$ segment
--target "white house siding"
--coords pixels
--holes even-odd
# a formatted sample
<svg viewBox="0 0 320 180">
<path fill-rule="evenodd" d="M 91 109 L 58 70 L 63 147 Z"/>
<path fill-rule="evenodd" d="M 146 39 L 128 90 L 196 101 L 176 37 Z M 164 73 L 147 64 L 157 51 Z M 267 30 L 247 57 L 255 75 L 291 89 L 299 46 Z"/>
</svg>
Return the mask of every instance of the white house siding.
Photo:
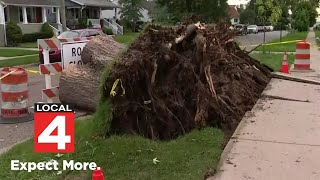
<svg viewBox="0 0 320 180">
<path fill-rule="evenodd" d="M 317 23 L 320 23 L 320 8 L 317 8 L 318 16 L 316 20 Z"/>
<path fill-rule="evenodd" d="M 236 25 L 240 23 L 239 22 L 240 20 L 236 18 L 233 18 L 230 20 L 232 25 Z"/>
<path fill-rule="evenodd" d="M 113 10 L 103 10 L 102 13 L 102 18 L 107 18 L 112 19 L 115 15 L 115 11 Z M 140 20 L 145 22 L 150 21 L 151 21 L 151 18 L 148 13 L 149 11 L 145 9 L 144 8 L 141 12 L 143 16 Z M 120 19 L 121 13 L 119 13 L 120 11 L 119 7 L 117 10 L 117 18 Z M 118 0 L 113 0 L 112 2 L 115 4 L 119 5 Z"/>
</svg>

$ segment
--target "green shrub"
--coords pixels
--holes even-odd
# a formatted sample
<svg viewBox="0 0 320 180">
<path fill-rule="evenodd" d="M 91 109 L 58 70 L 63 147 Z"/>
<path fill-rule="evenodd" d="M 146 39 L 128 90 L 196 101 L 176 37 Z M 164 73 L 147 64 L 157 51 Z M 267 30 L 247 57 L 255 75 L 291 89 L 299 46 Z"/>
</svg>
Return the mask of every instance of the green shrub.
<svg viewBox="0 0 320 180">
<path fill-rule="evenodd" d="M 50 23 L 48 23 L 47 22 L 43 24 L 41 28 L 40 32 L 43 33 L 44 37 L 42 38 L 51 38 L 55 35 L 54 34 L 52 27 L 48 24 Z"/>
<path fill-rule="evenodd" d="M 82 29 L 83 29 L 88 27 L 88 21 L 87 17 L 80 17 L 82 18 L 78 18 L 77 28 Z"/>
<path fill-rule="evenodd" d="M 94 27 L 93 26 L 92 22 L 90 21 L 89 20 L 88 27 L 90 28 Z"/>
<path fill-rule="evenodd" d="M 105 28 L 107 27 L 103 28 L 103 32 L 108 35 L 113 35 L 113 32 L 111 28 Z"/>
<path fill-rule="evenodd" d="M 45 39 L 47 38 L 47 34 L 45 34 L 41 32 L 37 32 L 37 33 L 24 34 L 22 38 L 22 42 L 35 42 L 39 39 Z"/>
<path fill-rule="evenodd" d="M 23 36 L 21 28 L 15 23 L 10 22 L 6 27 L 6 31 L 7 39 L 8 46 L 17 46 L 22 40 L 22 36 Z"/>
</svg>

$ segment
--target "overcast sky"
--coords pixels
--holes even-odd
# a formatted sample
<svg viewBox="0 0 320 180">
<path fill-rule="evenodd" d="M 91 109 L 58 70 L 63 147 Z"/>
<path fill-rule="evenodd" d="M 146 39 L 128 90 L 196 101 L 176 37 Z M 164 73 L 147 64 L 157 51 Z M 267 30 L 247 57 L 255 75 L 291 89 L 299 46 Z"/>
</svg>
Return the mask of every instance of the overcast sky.
<svg viewBox="0 0 320 180">
<path fill-rule="evenodd" d="M 231 5 L 236 5 L 245 4 L 249 2 L 249 0 L 228 0 L 228 4 Z"/>
</svg>

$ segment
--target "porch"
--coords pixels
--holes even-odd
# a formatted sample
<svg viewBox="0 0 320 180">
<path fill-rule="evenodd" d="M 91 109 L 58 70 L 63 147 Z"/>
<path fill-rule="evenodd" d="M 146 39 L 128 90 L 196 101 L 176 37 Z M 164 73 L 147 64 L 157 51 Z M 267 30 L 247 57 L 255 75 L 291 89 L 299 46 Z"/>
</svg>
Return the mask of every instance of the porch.
<svg viewBox="0 0 320 180">
<path fill-rule="evenodd" d="M 5 23 L 12 22 L 17 22 L 18 26 L 20 26 L 21 29 L 24 34 L 31 33 L 39 32 L 43 23 L 47 22 L 52 25 L 56 25 L 55 29 L 53 29 L 57 31 L 62 27 L 58 27 L 61 26 L 60 17 L 60 8 L 58 7 L 48 7 L 26 6 L 17 6 L 9 5 L 4 8 L 4 11 Z"/>
</svg>

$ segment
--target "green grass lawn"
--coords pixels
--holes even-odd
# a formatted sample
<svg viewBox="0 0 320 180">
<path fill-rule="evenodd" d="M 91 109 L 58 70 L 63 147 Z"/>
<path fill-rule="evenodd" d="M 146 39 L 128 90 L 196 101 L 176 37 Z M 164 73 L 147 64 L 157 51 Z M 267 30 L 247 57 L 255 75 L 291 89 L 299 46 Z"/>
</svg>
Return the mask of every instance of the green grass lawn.
<svg viewBox="0 0 320 180">
<path fill-rule="evenodd" d="M 280 71 L 281 66 L 282 64 L 283 58 L 283 54 L 279 54 L 265 53 L 267 54 L 259 53 L 251 53 L 250 56 L 258 60 L 262 63 L 268 66 L 276 71 Z M 289 68 L 294 62 L 294 56 L 293 54 L 289 54 L 288 56 Z"/>
<path fill-rule="evenodd" d="M 25 48 L 38 48 L 37 42 L 29 42 L 25 43 L 20 43 L 18 47 Z"/>
<path fill-rule="evenodd" d="M 319 39 L 316 39 L 316 42 L 318 46 L 319 48 L 320 46 L 320 31 L 315 31 L 315 38 L 317 38 L 318 36 Z"/>
<path fill-rule="evenodd" d="M 124 35 L 120 35 L 116 36 L 116 40 L 121 43 L 123 43 L 127 45 L 128 45 L 134 41 L 138 36 L 141 33 L 129 32 L 125 32 L 125 34 Z"/>
<path fill-rule="evenodd" d="M 37 51 L 29 50 L 25 50 L 10 48 L 0 48 L 0 57 L 11 57 L 20 56 L 29 55 L 36 54 L 39 52 Z"/>
<path fill-rule="evenodd" d="M 296 43 L 295 42 L 291 42 L 291 43 L 284 44 L 270 45 L 266 45 L 265 47 L 265 51 L 268 52 L 285 52 L 283 51 L 291 52 L 295 52 L 296 48 L 295 47 Z M 294 33 L 290 33 L 286 36 L 282 38 L 282 42 L 289 41 L 299 40 L 303 40 L 307 38 L 308 32 L 298 32 Z M 280 39 L 279 39 L 272 41 L 267 43 L 267 44 L 271 43 L 275 43 L 280 42 Z M 262 51 L 263 49 L 264 48 L 260 47 L 255 50 L 257 51 Z"/>
<path fill-rule="evenodd" d="M 121 43 L 123 43 L 127 45 L 128 45 L 135 40 L 135 38 L 141 33 L 133 32 L 125 32 L 124 35 L 120 35 L 116 36 L 117 41 Z M 38 42 L 29 42 L 27 43 L 23 43 L 19 44 L 18 48 L 19 47 L 24 48 L 38 48 L 37 43 Z"/>
<path fill-rule="evenodd" d="M 53 179 L 90 179 L 93 171 L 63 171 L 61 175 L 56 175 L 57 171 L 34 171 L 30 173 L 23 171 L 10 171 L 10 161 L 14 159 L 22 161 L 32 161 L 37 162 L 48 161 L 53 158 L 59 162 L 63 160 L 73 160 L 83 162 L 96 162 L 98 166 L 101 166 L 106 179 L 128 180 L 130 179 L 135 180 L 164 179 L 162 180 L 175 179 L 204 179 L 205 175 L 214 173 L 214 169 L 217 165 L 222 151 L 222 144 L 224 140 L 223 131 L 212 128 L 208 128 L 201 130 L 196 130 L 175 140 L 164 142 L 153 141 L 137 136 L 113 136 L 106 138 L 101 138 L 94 135 L 96 131 L 92 116 L 87 119 L 76 121 L 75 128 L 75 153 L 71 154 L 66 154 L 59 158 L 53 154 L 33 153 L 33 141 L 31 140 L 16 146 L 5 154 L 0 156 L 0 179 L 44 179 L 48 180 Z M 157 158 L 160 162 L 156 164 L 152 163 L 154 158 Z"/>
<path fill-rule="evenodd" d="M 6 67 L 15 66 L 24 65 L 28 64 L 39 63 L 39 57 L 38 55 L 34 55 L 34 56 L 23 57 L 10 59 L 4 60 L 0 60 L 0 67 Z"/>
</svg>

